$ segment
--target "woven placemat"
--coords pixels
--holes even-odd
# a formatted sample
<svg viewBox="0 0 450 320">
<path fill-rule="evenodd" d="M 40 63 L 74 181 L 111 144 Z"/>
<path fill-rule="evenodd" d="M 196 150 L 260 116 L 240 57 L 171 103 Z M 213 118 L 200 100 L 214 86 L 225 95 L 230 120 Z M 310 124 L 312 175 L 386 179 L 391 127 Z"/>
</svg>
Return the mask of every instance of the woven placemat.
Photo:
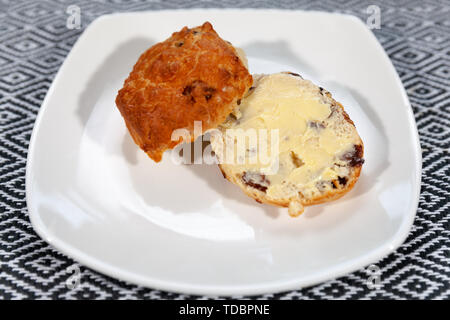
<svg viewBox="0 0 450 320">
<path fill-rule="evenodd" d="M 80 265 L 55 250 L 38 237 L 30 225 L 25 199 L 25 168 L 28 144 L 36 116 L 43 99 L 57 71 L 76 40 L 90 22 L 98 16 L 113 12 L 201 7 L 231 8 L 242 7 L 317 10 L 352 14 L 366 21 L 370 4 L 380 7 L 381 28 L 372 30 L 387 52 L 401 78 L 409 96 L 417 123 L 423 152 L 423 169 L 420 202 L 414 225 L 405 243 L 395 252 L 377 262 L 379 286 L 371 290 L 367 285 L 370 274 L 365 269 L 310 288 L 276 294 L 270 294 L 251 298 L 298 299 L 450 299 L 450 226 L 449 221 L 450 177 L 450 94 L 448 89 L 450 85 L 450 1 L 416 1 L 412 0 L 392 1 L 334 1 L 240 1 L 236 0 L 202 1 L 187 0 L 173 1 L 92 1 L 60 0 L 34 1 L 0 0 L 0 268 L 0 299 L 47 299 L 51 298 L 70 299 L 142 299 L 203 298 L 159 291 L 128 284 L 100 274 Z M 67 7 L 77 5 L 81 11 L 81 29 L 67 29 Z M 80 284 L 74 289 L 69 289 L 66 282 L 74 274 L 70 266 L 80 267 Z"/>
</svg>

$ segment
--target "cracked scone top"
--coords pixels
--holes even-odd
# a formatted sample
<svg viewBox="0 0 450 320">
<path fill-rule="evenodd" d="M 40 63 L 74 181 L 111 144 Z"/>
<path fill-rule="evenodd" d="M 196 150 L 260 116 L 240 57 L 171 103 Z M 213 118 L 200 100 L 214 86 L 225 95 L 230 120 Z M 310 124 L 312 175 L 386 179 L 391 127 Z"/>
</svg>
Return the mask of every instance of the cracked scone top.
<svg viewBox="0 0 450 320">
<path fill-rule="evenodd" d="M 141 55 L 116 98 L 116 104 L 124 119 L 127 127 L 136 144 L 148 154 L 154 161 L 159 162 L 165 150 L 174 148 L 182 140 L 172 141 L 172 134 L 174 130 L 183 128 L 189 130 L 192 142 L 194 138 L 194 121 L 201 121 L 203 131 L 213 128 L 224 122 L 226 118 L 236 107 L 236 103 L 244 94 L 252 84 L 252 77 L 247 70 L 245 57 L 228 42 L 220 38 L 210 23 L 206 22 L 202 26 L 190 29 L 185 26 L 181 31 L 173 33 L 170 38 L 153 46 Z"/>
<path fill-rule="evenodd" d="M 350 190 L 358 179 L 363 162 L 363 144 L 353 123 L 340 104 L 333 99 L 330 93 L 293 73 L 280 73 L 270 75 L 254 76 L 255 83 L 245 98 L 240 101 L 240 112 L 234 114 L 220 127 L 221 135 L 212 135 L 211 144 L 220 162 L 219 165 L 225 178 L 238 185 L 248 195 L 260 202 L 289 207 L 289 213 L 294 216 L 301 214 L 306 206 L 336 199 Z M 258 140 L 251 145 L 250 131 L 256 131 Z M 244 141 L 244 149 L 238 145 Z"/>
</svg>

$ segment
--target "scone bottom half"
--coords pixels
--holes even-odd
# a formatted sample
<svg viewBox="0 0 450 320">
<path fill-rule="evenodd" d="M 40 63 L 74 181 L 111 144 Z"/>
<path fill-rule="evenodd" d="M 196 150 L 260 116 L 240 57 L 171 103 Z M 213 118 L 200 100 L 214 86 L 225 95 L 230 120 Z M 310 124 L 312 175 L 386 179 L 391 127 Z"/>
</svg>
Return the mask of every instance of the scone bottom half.
<svg viewBox="0 0 450 320">
<path fill-rule="evenodd" d="M 181 138 L 175 141 L 172 140 L 172 133 L 178 129 L 187 129 L 190 134 L 190 141 L 195 141 L 194 123 L 201 120 L 203 133 L 210 129 L 218 127 L 236 107 L 237 103 L 251 87 L 253 80 L 247 69 L 245 55 L 228 42 L 220 38 L 208 21 L 196 28 L 185 27 L 166 40 L 155 44 L 140 56 L 116 98 L 116 104 L 135 143 L 157 162 L 161 161 L 164 152 L 185 141 Z"/>
<path fill-rule="evenodd" d="M 220 162 L 219 166 L 225 178 L 237 185 L 249 196 L 261 203 L 287 207 L 291 216 L 297 216 L 304 212 L 304 207 L 337 199 L 352 189 L 360 174 L 363 163 L 364 147 L 353 122 L 340 104 L 334 100 L 329 92 L 295 73 L 285 72 L 275 74 L 254 76 L 254 84 L 248 95 L 241 100 L 239 112 L 230 116 L 220 128 L 222 134 L 211 139 L 212 146 Z M 258 133 L 257 148 L 247 147 L 240 158 L 232 152 L 237 150 L 238 141 L 250 129 L 255 129 Z M 271 160 L 264 162 L 260 160 L 261 143 L 265 143 Z M 236 156 L 231 163 L 227 157 L 228 152 Z M 275 138 L 270 133 L 274 129 L 279 131 Z M 278 148 L 272 143 L 274 139 L 278 140 Z M 260 129 L 268 131 L 261 137 Z"/>
</svg>

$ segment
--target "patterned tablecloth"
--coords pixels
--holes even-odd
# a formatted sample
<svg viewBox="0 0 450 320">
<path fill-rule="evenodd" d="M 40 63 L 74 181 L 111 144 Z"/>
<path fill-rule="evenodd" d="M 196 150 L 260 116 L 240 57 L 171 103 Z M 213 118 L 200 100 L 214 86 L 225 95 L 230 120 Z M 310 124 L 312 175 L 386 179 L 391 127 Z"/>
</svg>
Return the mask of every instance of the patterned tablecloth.
<svg viewBox="0 0 450 320">
<path fill-rule="evenodd" d="M 0 0 L 0 269 L 0 299 L 40 298 L 83 299 L 133 298 L 144 299 L 200 298 L 144 288 L 113 279 L 81 266 L 81 283 L 74 290 L 67 289 L 66 281 L 72 274 L 67 269 L 76 263 L 52 248 L 37 236 L 30 225 L 25 198 L 25 168 L 28 144 L 37 112 L 58 69 L 85 27 L 98 16 L 112 12 L 200 7 L 238 7 L 318 10 L 353 14 L 367 21 L 367 8 L 371 5 L 379 6 L 381 15 L 381 28 L 372 30 L 389 55 L 406 88 L 418 126 L 423 154 L 423 169 L 420 202 L 414 225 L 405 243 L 395 252 L 375 264 L 380 268 L 378 289 L 369 289 L 367 285 L 368 273 L 363 270 L 309 288 L 276 294 L 270 294 L 253 298 L 296 299 L 358 299 L 450 299 L 450 157 L 449 153 L 450 139 L 450 2 L 426 0 L 368 1 L 353 0 L 299 1 L 181 0 L 163 1 L 105 0 L 99 1 L 57 0 L 35 1 Z M 81 10 L 81 29 L 67 29 L 67 7 L 76 4 Z"/>
</svg>

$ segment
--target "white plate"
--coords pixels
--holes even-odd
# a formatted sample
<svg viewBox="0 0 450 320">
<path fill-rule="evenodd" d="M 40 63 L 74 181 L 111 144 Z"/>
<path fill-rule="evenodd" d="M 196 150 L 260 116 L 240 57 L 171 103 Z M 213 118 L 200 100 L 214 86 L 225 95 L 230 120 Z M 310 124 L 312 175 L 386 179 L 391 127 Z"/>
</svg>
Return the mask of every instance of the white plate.
<svg viewBox="0 0 450 320">
<path fill-rule="evenodd" d="M 164 11 L 108 15 L 95 20 L 80 37 L 58 73 L 41 107 L 31 139 L 26 176 L 27 203 L 32 224 L 39 235 L 54 247 L 83 264 L 108 275 L 144 286 L 185 293 L 217 295 L 255 294 L 295 289 L 347 274 L 374 262 L 396 249 L 404 240 L 412 224 L 418 202 L 421 166 L 421 159 L 417 133 L 408 99 L 392 64 L 373 35 L 359 19 L 350 16 L 313 12 L 258 10 L 195 10 L 191 11 Z M 210 20 L 222 37 L 245 49 L 249 57 L 251 73 L 289 71 L 300 73 L 328 89 L 342 102 L 355 122 L 365 144 L 365 163 L 360 180 L 349 194 L 336 202 L 307 208 L 306 213 L 297 219 L 290 218 L 285 210 L 259 204 L 243 195 L 239 188 L 224 180 L 216 166 L 199 165 L 179 166 L 172 163 L 167 153 L 162 163 L 156 164 L 134 145 L 114 104 L 115 95 L 141 52 L 185 25 L 194 26 Z"/>
</svg>

